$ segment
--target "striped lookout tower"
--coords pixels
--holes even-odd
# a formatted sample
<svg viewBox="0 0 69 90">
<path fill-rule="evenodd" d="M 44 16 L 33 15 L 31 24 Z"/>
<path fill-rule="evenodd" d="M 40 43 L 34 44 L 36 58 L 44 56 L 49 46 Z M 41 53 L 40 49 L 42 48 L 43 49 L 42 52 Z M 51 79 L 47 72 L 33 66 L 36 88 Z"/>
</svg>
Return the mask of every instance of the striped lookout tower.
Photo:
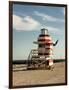
<svg viewBox="0 0 69 90">
<path fill-rule="evenodd" d="M 53 56 L 53 43 L 52 39 L 48 33 L 48 30 L 43 28 L 42 30 L 41 28 L 41 33 L 38 38 L 38 54 L 40 58 L 43 57 L 46 59 L 47 63 L 47 65 L 50 65 L 48 66 L 53 65 L 52 54 Z"/>
<path fill-rule="evenodd" d="M 57 44 L 58 40 L 54 43 L 56 44 L 54 44 L 52 39 L 49 34 L 47 29 L 43 28 L 42 30 L 41 28 L 41 33 L 38 37 L 37 41 L 33 42 L 38 45 L 38 46 L 37 50 L 33 49 L 35 50 L 32 50 L 31 55 L 31 59 L 30 57 L 31 62 L 31 66 L 32 64 L 34 68 L 35 67 L 38 66 L 39 67 L 44 64 L 45 66 L 45 68 L 51 68 L 53 65 L 53 58 L 52 60 L 53 52 L 53 46 L 55 46 Z M 29 64 L 28 66 L 30 66 Z M 28 59 L 29 59 L 29 58 L 28 57 Z"/>
</svg>

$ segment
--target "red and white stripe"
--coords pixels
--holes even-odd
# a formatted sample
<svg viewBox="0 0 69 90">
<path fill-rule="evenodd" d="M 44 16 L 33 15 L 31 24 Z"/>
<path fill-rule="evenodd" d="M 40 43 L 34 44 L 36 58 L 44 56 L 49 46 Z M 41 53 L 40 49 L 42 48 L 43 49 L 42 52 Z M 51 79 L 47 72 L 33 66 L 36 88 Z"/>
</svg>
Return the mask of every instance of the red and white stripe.
<svg viewBox="0 0 69 90">
<path fill-rule="evenodd" d="M 38 40 L 38 44 L 42 44 L 43 46 L 43 43 L 45 47 L 38 47 L 38 55 L 41 57 L 43 55 L 47 58 L 51 58 L 53 55 L 53 42 L 51 37 L 49 36 L 42 36 L 40 37 L 39 35 Z M 54 64 L 52 63 L 54 62 L 50 62 L 50 65 Z"/>
<path fill-rule="evenodd" d="M 53 44 L 53 42 L 52 41 L 46 42 L 48 41 L 39 41 L 38 44 Z"/>
<path fill-rule="evenodd" d="M 48 40 L 52 40 L 52 38 L 48 36 L 44 36 L 42 37 L 38 37 L 38 40 L 42 39 L 41 40 L 43 39 Z"/>
<path fill-rule="evenodd" d="M 45 48 L 48 49 L 52 49 L 53 51 L 53 45 L 46 45 Z"/>
</svg>

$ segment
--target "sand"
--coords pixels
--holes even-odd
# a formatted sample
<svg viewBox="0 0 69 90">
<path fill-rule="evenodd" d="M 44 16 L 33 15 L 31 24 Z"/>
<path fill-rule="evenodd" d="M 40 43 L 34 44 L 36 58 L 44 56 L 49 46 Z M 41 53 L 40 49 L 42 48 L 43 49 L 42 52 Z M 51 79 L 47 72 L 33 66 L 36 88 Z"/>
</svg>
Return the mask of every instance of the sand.
<svg viewBox="0 0 69 90">
<path fill-rule="evenodd" d="M 54 84 L 65 83 L 65 62 L 61 62 L 59 63 L 54 63 L 54 70 L 53 71 L 49 70 L 26 70 L 26 67 L 23 67 L 23 65 L 14 65 L 13 68 L 13 86 L 19 86 L 28 85 L 32 85 L 47 84 Z"/>
</svg>

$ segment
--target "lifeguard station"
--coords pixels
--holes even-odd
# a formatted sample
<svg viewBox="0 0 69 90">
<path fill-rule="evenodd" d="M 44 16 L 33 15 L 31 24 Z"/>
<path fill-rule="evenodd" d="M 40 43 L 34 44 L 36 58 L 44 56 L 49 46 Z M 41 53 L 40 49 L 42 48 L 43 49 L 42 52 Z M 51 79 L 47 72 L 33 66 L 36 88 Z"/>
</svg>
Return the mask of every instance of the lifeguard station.
<svg viewBox="0 0 69 90">
<path fill-rule="evenodd" d="M 37 41 L 32 42 L 35 44 L 37 44 L 37 49 L 32 49 L 29 54 L 28 58 L 28 62 L 27 69 L 34 69 L 39 68 L 43 68 L 48 69 L 46 68 L 51 69 L 53 66 L 53 57 L 52 59 L 53 53 L 53 46 L 55 46 L 57 44 L 58 40 L 54 43 L 56 44 L 54 44 L 52 39 L 49 34 L 47 29 L 43 28 L 42 30 L 41 28 L 41 33 L 38 37 Z"/>
</svg>

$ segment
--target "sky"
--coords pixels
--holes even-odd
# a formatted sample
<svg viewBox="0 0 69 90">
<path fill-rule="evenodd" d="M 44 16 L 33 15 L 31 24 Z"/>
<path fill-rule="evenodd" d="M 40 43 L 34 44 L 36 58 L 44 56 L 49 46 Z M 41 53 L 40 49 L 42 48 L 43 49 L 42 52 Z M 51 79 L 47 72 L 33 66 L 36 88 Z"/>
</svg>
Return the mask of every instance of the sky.
<svg viewBox="0 0 69 90">
<path fill-rule="evenodd" d="M 58 44 L 54 47 L 53 54 L 54 54 L 53 57 L 55 59 L 60 59 L 60 58 L 64 59 L 65 57 L 65 8 L 63 7 L 59 7 L 43 6 L 27 5 L 25 5 L 13 4 L 13 60 L 27 60 L 29 54 L 32 48 L 33 49 L 37 49 L 38 46 L 35 44 L 33 44 L 33 41 L 37 41 L 37 39 L 40 33 L 41 33 L 41 29 L 44 28 L 48 29 L 48 31 L 53 40 L 54 43 L 57 39 L 59 40 Z"/>
</svg>

